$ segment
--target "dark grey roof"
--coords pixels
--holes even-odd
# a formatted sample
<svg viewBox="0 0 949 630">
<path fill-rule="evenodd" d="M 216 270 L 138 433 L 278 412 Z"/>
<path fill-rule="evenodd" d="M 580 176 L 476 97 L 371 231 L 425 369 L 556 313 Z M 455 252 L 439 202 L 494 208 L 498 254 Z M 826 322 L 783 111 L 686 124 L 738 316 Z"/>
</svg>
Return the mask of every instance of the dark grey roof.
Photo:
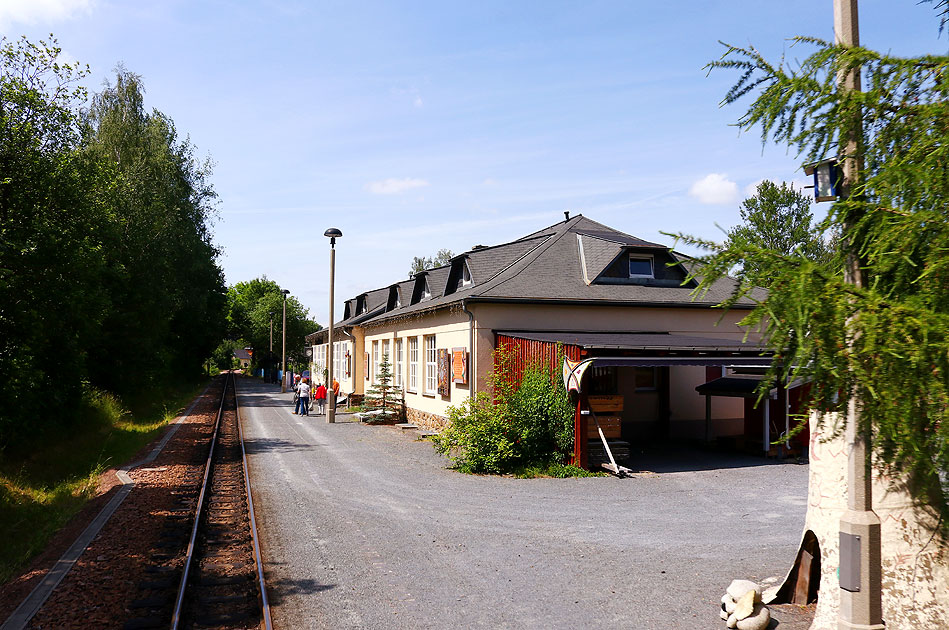
<svg viewBox="0 0 949 630">
<path fill-rule="evenodd" d="M 643 306 L 707 307 L 721 303 L 730 297 L 735 288 L 735 280 L 724 279 L 715 283 L 708 292 L 693 300 L 691 286 L 680 286 L 678 281 L 642 281 L 613 279 L 609 282 L 595 280 L 623 251 L 650 250 L 674 263 L 693 264 L 692 260 L 676 253 L 661 245 L 642 240 L 579 215 L 508 243 L 468 251 L 452 260 L 467 259 L 472 278 L 472 283 L 445 294 L 451 264 L 425 272 L 432 295 L 430 299 L 409 305 L 413 281 L 408 281 L 401 308 L 381 313 L 371 306 L 372 323 L 445 306 L 463 301 L 572 303 Z M 346 325 L 367 322 L 365 318 L 354 317 L 340 323 Z M 377 290 L 382 296 L 374 305 L 385 307 L 386 288 Z M 754 302 L 743 298 L 736 306 L 749 308 Z M 584 254 L 581 259 L 581 243 Z"/>
</svg>

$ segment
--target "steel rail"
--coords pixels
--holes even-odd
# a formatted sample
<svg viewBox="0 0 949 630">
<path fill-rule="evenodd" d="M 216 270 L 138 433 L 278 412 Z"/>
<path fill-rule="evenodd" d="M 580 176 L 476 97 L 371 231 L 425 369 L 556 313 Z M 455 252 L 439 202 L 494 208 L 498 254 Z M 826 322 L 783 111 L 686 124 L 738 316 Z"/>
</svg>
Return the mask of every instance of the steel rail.
<svg viewBox="0 0 949 630">
<path fill-rule="evenodd" d="M 240 410 L 238 402 L 235 381 L 234 385 L 235 403 L 239 441 L 241 446 L 242 460 L 251 532 L 258 578 L 264 626 L 266 630 L 273 629 L 264 575 L 264 571 L 261 554 L 249 477 L 247 465 L 247 460 L 241 421 Z"/>
<path fill-rule="evenodd" d="M 177 630 L 181 619 L 181 613 L 188 581 L 190 566 L 192 561 L 196 539 L 198 533 L 207 485 L 213 463 L 215 448 L 223 414 L 229 380 L 233 380 L 233 375 L 229 373 L 225 380 L 219 408 L 213 431 L 213 435 L 195 512 L 195 517 L 188 545 L 171 624 L 171 630 Z"/>
</svg>

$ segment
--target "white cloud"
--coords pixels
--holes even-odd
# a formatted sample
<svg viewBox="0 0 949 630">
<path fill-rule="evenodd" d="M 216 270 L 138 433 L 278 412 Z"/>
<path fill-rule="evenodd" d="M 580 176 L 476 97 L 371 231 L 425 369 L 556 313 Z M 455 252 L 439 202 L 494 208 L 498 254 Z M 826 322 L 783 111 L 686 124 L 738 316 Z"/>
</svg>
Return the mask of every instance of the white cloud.
<svg viewBox="0 0 949 630">
<path fill-rule="evenodd" d="M 413 105 L 418 108 L 424 107 L 423 106 L 423 101 L 421 97 L 420 96 L 416 96 L 413 102 Z"/>
<path fill-rule="evenodd" d="M 738 197 L 738 187 L 736 183 L 728 180 L 726 174 L 712 173 L 697 181 L 692 185 L 689 191 L 690 195 L 698 199 L 701 203 L 721 205 L 736 202 Z"/>
<path fill-rule="evenodd" d="M 0 5 L 0 25 L 15 23 L 30 24 L 59 21 L 71 18 L 80 13 L 88 13 L 94 6 L 97 0 L 1 0 Z"/>
<path fill-rule="evenodd" d="M 366 187 L 372 194 L 399 194 L 408 190 L 428 186 L 429 182 L 423 179 L 413 178 L 389 178 L 387 179 L 368 183 Z"/>
</svg>

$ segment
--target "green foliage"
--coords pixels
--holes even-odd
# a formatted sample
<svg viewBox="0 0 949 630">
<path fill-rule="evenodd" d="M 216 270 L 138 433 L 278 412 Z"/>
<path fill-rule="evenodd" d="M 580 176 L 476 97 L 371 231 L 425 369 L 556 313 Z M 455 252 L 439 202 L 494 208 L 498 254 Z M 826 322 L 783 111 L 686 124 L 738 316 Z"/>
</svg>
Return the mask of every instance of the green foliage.
<svg viewBox="0 0 949 630">
<path fill-rule="evenodd" d="M 739 248 L 753 246 L 787 255 L 798 252 L 804 257 L 814 261 L 830 263 L 833 252 L 824 241 L 823 234 L 818 226 L 813 225 L 813 216 L 811 212 L 812 196 L 798 190 L 784 182 L 779 187 L 766 179 L 757 186 L 755 195 L 742 202 L 740 212 L 743 223 L 728 230 L 726 247 Z M 757 277 L 768 277 L 755 267 L 756 260 L 743 261 L 741 273 L 755 273 Z"/>
<path fill-rule="evenodd" d="M 420 272 L 442 266 L 447 265 L 453 256 L 451 250 L 443 248 L 438 250 L 434 257 L 413 257 L 413 261 L 409 273 L 410 277 Z"/>
<path fill-rule="evenodd" d="M 274 281 L 264 276 L 249 281 L 238 282 L 227 289 L 227 334 L 229 338 L 254 348 L 253 359 L 255 367 L 264 367 L 268 365 L 268 356 L 271 346 L 271 321 L 273 328 L 273 361 L 275 366 L 279 366 L 283 340 L 283 289 Z M 286 295 L 286 348 L 288 363 L 304 364 L 304 337 L 323 328 L 308 317 L 308 311 L 293 295 Z"/>
<path fill-rule="evenodd" d="M 437 451 L 451 458 L 458 470 L 467 473 L 484 473 L 499 474 L 509 471 L 517 462 L 516 439 L 510 423 L 504 413 L 505 409 L 503 403 L 496 404 L 486 392 L 479 392 L 473 397 L 469 397 L 461 405 L 448 407 L 449 425 L 439 434 L 431 438 Z"/>
<path fill-rule="evenodd" d="M 609 473 L 601 472 L 592 472 L 573 465 L 558 463 L 551 463 L 544 465 L 533 465 L 515 469 L 513 473 L 516 478 L 537 478 L 550 477 L 562 479 L 571 478 L 606 477 Z"/>
<path fill-rule="evenodd" d="M 0 449 L 23 442 L 48 429 L 68 429 L 84 420 L 62 410 L 74 408 L 86 382 L 127 398 L 198 372 L 221 336 L 224 301 L 223 280 L 208 230 L 214 193 L 207 181 L 209 166 L 195 161 L 190 143 L 178 140 L 172 121 L 158 112 L 145 114 L 140 78 L 120 69 L 114 86 L 107 86 L 85 110 L 86 92 L 77 84 L 86 74 L 77 64 L 61 63 L 56 42 L 11 41 L 0 39 Z"/>
<path fill-rule="evenodd" d="M 847 139 L 858 133 L 862 167 L 849 197 L 834 204 L 823 230 L 840 230 L 843 252 L 859 264 L 858 286 L 846 281 L 837 267 L 806 258 L 801 252 L 780 252 L 741 239 L 724 246 L 683 235 L 683 240 L 711 250 L 697 273 L 700 293 L 742 261 L 754 261 L 753 271 L 739 277 L 735 294 L 723 306 L 728 307 L 741 297 L 751 297 L 758 305 L 742 323 L 760 329 L 777 356 L 774 376 L 808 379 L 813 385 L 810 405 L 825 422 L 837 418 L 836 430 L 842 430 L 844 411 L 851 401 L 858 407 L 861 429 L 872 434 L 874 464 L 886 474 L 908 485 L 919 505 L 941 514 L 943 533 L 949 533 L 949 216 L 949 57 L 930 55 L 905 60 L 862 48 L 846 48 L 811 38 L 798 38 L 796 43 L 816 48 L 797 68 L 771 64 L 752 48 L 729 47 L 723 59 L 710 66 L 739 70 L 742 74 L 725 99 L 730 104 L 749 94 L 754 98 L 738 124 L 743 129 L 760 127 L 763 139 L 789 144 L 809 159 L 846 154 Z M 837 73 L 860 70 L 866 90 L 861 92 L 836 89 Z M 755 288 L 769 286 L 766 294 Z"/>
<path fill-rule="evenodd" d="M 510 353 L 500 348 L 496 353 L 495 369 L 491 378 L 494 397 L 480 391 L 456 407 L 448 407 L 449 425 L 438 435 L 433 437 L 433 443 L 439 452 L 450 457 L 462 472 L 502 474 L 519 468 L 542 467 L 560 464 L 573 449 L 573 431 L 574 409 L 560 379 L 545 366 L 538 364 L 528 365 L 516 387 L 512 378 L 513 360 Z"/>
</svg>

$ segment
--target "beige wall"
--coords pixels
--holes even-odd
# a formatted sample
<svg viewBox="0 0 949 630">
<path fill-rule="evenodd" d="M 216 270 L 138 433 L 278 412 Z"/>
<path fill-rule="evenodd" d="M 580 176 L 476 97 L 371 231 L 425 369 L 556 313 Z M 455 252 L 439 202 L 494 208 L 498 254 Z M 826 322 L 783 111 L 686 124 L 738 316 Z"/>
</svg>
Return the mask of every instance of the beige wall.
<svg viewBox="0 0 949 630">
<path fill-rule="evenodd" d="M 445 416 L 448 405 L 458 405 L 473 391 L 486 390 L 493 365 L 494 330 L 556 330 L 666 332 L 727 339 L 742 339 L 745 333 L 736 323 L 745 313 L 738 311 L 723 314 L 717 310 L 697 308 L 636 308 L 613 306 L 575 306 L 473 303 L 468 306 L 474 317 L 474 349 L 469 348 L 469 316 L 462 310 L 443 311 L 412 319 L 353 329 L 353 382 L 346 391 L 364 392 L 372 383 L 371 379 L 363 379 L 364 352 L 370 352 L 370 378 L 373 369 L 372 344 L 384 340 L 389 339 L 390 355 L 394 350 L 394 339 L 404 338 L 403 383 L 407 390 L 409 378 L 409 338 L 417 336 L 419 345 L 419 386 L 416 392 L 406 391 L 406 406 L 424 413 Z M 424 338 L 428 335 L 436 335 L 436 349 L 462 347 L 469 350 L 469 385 L 451 384 L 451 395 L 447 397 L 424 392 Z M 704 436 L 705 400 L 693 389 L 705 381 L 704 367 L 671 369 L 671 412 L 673 421 L 702 422 Z M 713 417 L 721 419 L 743 417 L 742 400 L 717 398 L 713 402 Z M 658 395 L 654 393 L 637 393 L 632 413 L 643 415 L 658 408 Z M 720 432 L 729 433 L 732 429 L 723 426 Z M 389 356 L 395 370 L 394 357 Z"/>
<path fill-rule="evenodd" d="M 356 354 L 353 348 L 357 347 L 354 339 L 347 337 L 337 338 L 334 333 L 334 346 L 339 342 L 341 373 L 334 372 L 333 376 L 340 384 L 340 394 L 348 394 L 359 391 L 356 387 L 362 387 L 357 369 Z M 322 373 L 318 373 L 316 363 L 310 362 L 310 369 L 314 379 L 314 383 L 322 382 L 323 377 Z M 314 358 L 326 352 L 327 343 L 312 346 Z M 346 375 L 344 358 L 347 350 L 350 354 L 350 374 Z M 359 360 L 361 364 L 361 354 Z"/>
<path fill-rule="evenodd" d="M 435 393 L 426 391 L 425 337 L 434 335 L 436 351 L 440 349 L 464 348 L 469 351 L 469 318 L 462 312 L 453 312 L 443 311 L 422 318 L 396 322 L 391 322 L 365 329 L 365 346 L 370 354 L 370 376 L 372 376 L 374 359 L 372 353 L 373 343 L 378 341 L 381 355 L 382 341 L 389 340 L 390 355 L 394 350 L 395 339 L 404 339 L 403 384 L 406 391 L 405 398 L 407 407 L 429 414 L 445 417 L 449 405 L 459 405 L 469 396 L 470 385 L 450 383 L 450 396 L 445 397 Z M 418 386 L 415 391 L 409 390 L 409 373 L 410 369 L 409 350 L 411 338 L 417 338 L 419 351 L 418 372 Z M 394 358 L 390 356 L 393 372 L 396 368 Z M 368 379 L 366 389 L 371 386 L 372 380 Z M 469 382 L 470 384 L 471 367 L 469 363 Z"/>
</svg>

